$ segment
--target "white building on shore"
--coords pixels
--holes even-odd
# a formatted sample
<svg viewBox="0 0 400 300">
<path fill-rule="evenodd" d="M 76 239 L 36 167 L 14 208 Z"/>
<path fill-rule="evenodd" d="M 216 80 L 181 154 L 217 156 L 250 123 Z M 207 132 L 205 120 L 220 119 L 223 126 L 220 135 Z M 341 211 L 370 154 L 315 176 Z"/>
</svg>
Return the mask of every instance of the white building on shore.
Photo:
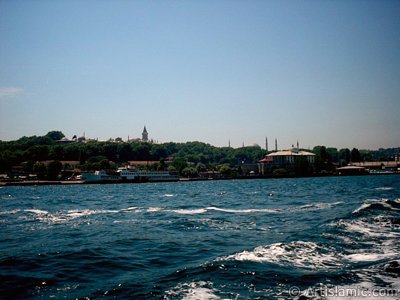
<svg viewBox="0 0 400 300">
<path fill-rule="evenodd" d="M 293 148 L 289 150 L 276 151 L 267 155 L 261 160 L 259 161 L 259 165 L 260 175 L 266 175 L 272 173 L 276 169 L 283 168 L 289 171 L 294 171 L 296 167 L 296 162 L 300 159 L 306 159 L 310 167 L 314 168 L 315 162 L 315 154 L 307 151 L 300 150 L 297 148 Z"/>
</svg>

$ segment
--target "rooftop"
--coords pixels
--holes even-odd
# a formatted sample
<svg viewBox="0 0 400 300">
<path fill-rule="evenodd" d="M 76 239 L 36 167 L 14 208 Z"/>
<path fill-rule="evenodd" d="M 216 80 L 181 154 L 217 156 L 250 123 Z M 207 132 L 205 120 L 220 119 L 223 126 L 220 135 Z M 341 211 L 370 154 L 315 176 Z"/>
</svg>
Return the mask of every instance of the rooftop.
<svg viewBox="0 0 400 300">
<path fill-rule="evenodd" d="M 294 148 L 295 149 L 276 151 L 278 152 L 273 152 L 267 155 L 267 157 L 278 156 L 315 156 L 315 154 L 307 151 L 298 150 Z"/>
</svg>

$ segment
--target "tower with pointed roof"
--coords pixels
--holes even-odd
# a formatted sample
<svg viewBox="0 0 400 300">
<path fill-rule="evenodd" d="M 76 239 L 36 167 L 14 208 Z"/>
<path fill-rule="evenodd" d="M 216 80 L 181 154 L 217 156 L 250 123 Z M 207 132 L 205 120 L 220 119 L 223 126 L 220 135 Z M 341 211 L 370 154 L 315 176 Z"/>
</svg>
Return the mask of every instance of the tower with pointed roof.
<svg viewBox="0 0 400 300">
<path fill-rule="evenodd" d="M 142 141 L 147 142 L 148 140 L 148 134 L 147 130 L 145 125 L 142 133 Z"/>
</svg>

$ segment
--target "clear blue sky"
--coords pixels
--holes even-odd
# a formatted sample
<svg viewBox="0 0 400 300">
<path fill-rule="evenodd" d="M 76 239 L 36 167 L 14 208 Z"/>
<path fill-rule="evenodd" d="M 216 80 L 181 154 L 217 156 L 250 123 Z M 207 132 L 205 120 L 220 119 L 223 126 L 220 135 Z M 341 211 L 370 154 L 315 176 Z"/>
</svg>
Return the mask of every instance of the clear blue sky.
<svg viewBox="0 0 400 300">
<path fill-rule="evenodd" d="M 375 149 L 379 147 L 400 147 L 400 1 L 210 1 L 76 1 L 12 1 L 0 0 L 0 140 L 13 140 L 22 136 L 43 135 L 52 130 L 61 130 L 70 138 L 75 134 L 98 139 L 139 137 L 145 124 L 150 137 L 161 142 L 201 141 L 225 147 L 230 139 L 233 147 L 257 143 L 264 147 L 267 135 L 272 149 L 276 136 L 280 148 L 288 148 L 298 140 L 301 146 L 306 148 L 318 145 Z"/>
</svg>

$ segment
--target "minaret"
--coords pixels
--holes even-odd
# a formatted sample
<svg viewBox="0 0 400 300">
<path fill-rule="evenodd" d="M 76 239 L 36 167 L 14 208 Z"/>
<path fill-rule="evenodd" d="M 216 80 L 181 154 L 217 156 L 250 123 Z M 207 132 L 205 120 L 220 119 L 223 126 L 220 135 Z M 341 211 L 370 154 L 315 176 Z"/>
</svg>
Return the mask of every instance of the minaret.
<svg viewBox="0 0 400 300">
<path fill-rule="evenodd" d="M 297 149 L 299 152 L 299 142 L 297 140 Z"/>
<path fill-rule="evenodd" d="M 142 141 L 147 142 L 148 140 L 148 133 L 146 129 L 146 127 L 145 125 L 142 133 Z"/>
<path fill-rule="evenodd" d="M 266 152 L 268 152 L 268 139 L 266 136 L 266 145 L 265 143 L 266 147 Z"/>
<path fill-rule="evenodd" d="M 228 147 L 231 148 L 231 143 L 229 138 Z"/>
<path fill-rule="evenodd" d="M 278 149 L 278 145 L 276 137 L 275 139 L 275 150 L 277 153 Z"/>
</svg>

